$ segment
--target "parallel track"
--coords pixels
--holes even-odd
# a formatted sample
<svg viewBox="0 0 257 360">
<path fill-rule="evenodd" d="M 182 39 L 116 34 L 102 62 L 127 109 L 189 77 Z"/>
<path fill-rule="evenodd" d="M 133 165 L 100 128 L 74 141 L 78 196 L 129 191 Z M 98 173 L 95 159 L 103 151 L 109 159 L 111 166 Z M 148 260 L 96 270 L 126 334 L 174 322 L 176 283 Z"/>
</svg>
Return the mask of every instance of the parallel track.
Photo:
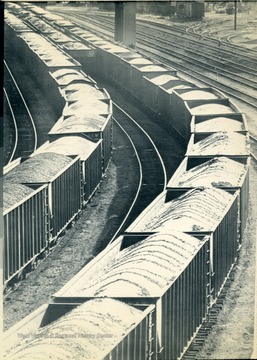
<svg viewBox="0 0 257 360">
<path fill-rule="evenodd" d="M 4 60 L 4 69 L 5 87 L 4 91 L 13 120 L 15 129 L 15 137 L 13 147 L 11 152 L 7 156 L 8 159 L 7 164 L 20 157 L 26 157 L 30 155 L 37 147 L 37 133 L 34 121 L 31 114 L 27 104 L 17 83 L 10 69 Z"/>
<path fill-rule="evenodd" d="M 110 242 L 111 243 L 124 229 L 128 227 L 148 205 L 166 188 L 167 180 L 166 170 L 161 156 L 156 146 L 151 138 L 143 128 L 128 114 L 120 107 L 117 104 L 113 103 L 114 116 L 114 120 L 123 131 L 129 139 L 134 149 L 139 166 L 139 180 L 138 189 L 134 198 L 134 200 L 122 223 Z"/>
<path fill-rule="evenodd" d="M 201 42 L 187 38 L 187 44 L 185 44 L 184 36 L 177 32 L 175 42 L 166 34 L 171 34 L 174 29 L 166 25 L 160 24 L 153 24 L 151 21 L 151 28 L 140 25 L 137 32 L 137 48 L 143 55 L 148 56 L 170 67 L 174 67 L 183 74 L 199 81 L 200 80 L 208 86 L 214 87 L 237 100 L 241 101 L 257 110 L 257 81 L 254 80 L 256 63 L 256 52 L 244 50 L 239 51 L 237 46 L 231 45 L 221 50 L 209 42 Z M 113 17 L 91 16 L 89 14 L 81 15 L 74 11 L 73 17 L 76 13 L 76 21 L 81 25 L 100 35 L 109 37 L 113 40 Z M 72 13 L 60 12 L 66 17 L 72 20 Z M 215 55 L 218 50 L 220 55 Z M 248 65 L 251 61 L 251 67 Z M 165 29 L 165 33 L 164 31 L 159 29 Z"/>
<path fill-rule="evenodd" d="M 225 303 L 225 299 L 234 280 L 236 273 L 237 261 L 233 266 L 220 293 L 220 294 L 215 303 L 211 306 L 210 312 L 205 320 L 201 325 L 199 330 L 195 337 L 186 350 L 181 359 L 182 360 L 197 360 L 198 353 L 202 348 L 206 339 L 210 333 L 213 327 L 217 322 L 218 317 Z"/>
<path fill-rule="evenodd" d="M 4 166 L 11 162 L 15 153 L 18 141 L 18 130 L 16 122 L 15 115 L 5 88 L 3 89 L 4 93 L 4 129 L 3 131 L 5 135 L 4 147 L 3 156 L 3 162 Z"/>
</svg>

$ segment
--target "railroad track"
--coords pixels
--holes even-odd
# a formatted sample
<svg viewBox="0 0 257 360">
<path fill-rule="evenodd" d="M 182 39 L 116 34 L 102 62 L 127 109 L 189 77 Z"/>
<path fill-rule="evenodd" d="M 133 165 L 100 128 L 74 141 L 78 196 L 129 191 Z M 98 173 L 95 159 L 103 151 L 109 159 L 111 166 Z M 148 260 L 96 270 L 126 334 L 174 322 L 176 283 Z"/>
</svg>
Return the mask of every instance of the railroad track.
<svg viewBox="0 0 257 360">
<path fill-rule="evenodd" d="M 198 353 L 203 347 L 204 343 L 211 331 L 213 326 L 217 323 L 217 320 L 225 302 L 226 297 L 233 282 L 236 274 L 237 263 L 235 263 L 232 268 L 216 302 L 211 306 L 210 312 L 205 320 L 202 324 L 194 339 L 193 340 L 181 358 L 181 360 L 196 360 Z"/>
<path fill-rule="evenodd" d="M 167 175 L 163 160 L 155 144 L 152 139 L 142 126 L 118 105 L 113 102 L 114 121 L 119 126 L 129 139 L 135 152 L 139 166 L 139 175 L 138 188 L 134 200 L 123 221 L 110 242 L 111 243 L 122 231 L 128 227 L 149 204 L 166 188 L 167 180 Z"/>
<path fill-rule="evenodd" d="M 209 41 L 203 41 L 199 43 L 199 39 L 187 39 L 176 30 L 176 35 L 172 41 L 174 30 L 168 26 L 161 24 L 152 24 L 146 26 L 144 20 L 144 25 L 137 25 L 137 48 L 143 55 L 148 56 L 170 67 L 174 67 L 184 75 L 189 76 L 197 81 L 201 80 L 205 85 L 214 87 L 231 97 L 235 99 L 243 102 L 252 108 L 257 109 L 257 88 L 256 73 L 255 69 L 257 64 L 255 59 L 256 55 L 256 51 L 248 51 L 245 49 L 238 50 L 239 46 L 227 45 L 220 50 Z M 67 12 L 62 11 L 61 14 L 73 21 L 76 14 L 76 21 L 80 25 L 98 34 L 113 39 L 114 30 L 112 17 L 97 16 L 90 16 L 90 14 L 81 15 L 76 12 L 70 13 L 67 17 Z"/>
<path fill-rule="evenodd" d="M 3 164 L 4 166 L 8 164 L 11 160 L 13 156 L 13 153 L 16 147 L 16 143 L 18 139 L 18 131 L 14 113 L 7 93 L 5 89 L 6 88 L 3 89 L 4 95 L 4 108 L 3 127 L 3 131 L 5 140 L 3 143 Z"/>
<path fill-rule="evenodd" d="M 198 33 L 196 32 L 197 26 L 188 27 L 181 25 L 172 25 L 174 24 L 167 25 L 162 23 L 154 24 L 154 21 L 141 20 L 140 23 L 148 24 L 152 27 L 157 29 L 161 29 L 168 34 L 174 36 L 175 39 L 178 38 L 182 44 L 187 46 L 191 45 L 198 49 L 202 55 L 203 51 L 203 44 L 205 49 L 204 53 L 211 54 L 215 58 L 223 58 L 231 61 L 229 65 L 233 66 L 240 61 L 241 61 L 239 65 L 246 69 L 251 66 L 253 70 L 256 65 L 256 51 L 247 49 L 235 44 L 221 42 L 221 40 L 212 38 L 209 33 L 212 31 Z M 184 34 L 188 34 L 185 40 Z"/>
<path fill-rule="evenodd" d="M 194 55 L 201 57 L 206 60 L 208 60 L 208 64 L 212 63 L 216 63 L 216 67 L 219 65 L 221 60 L 223 61 L 221 70 L 236 71 L 238 76 L 244 75 L 246 79 L 252 80 L 251 75 L 255 75 L 256 59 L 256 50 L 249 50 L 233 44 L 227 43 L 222 43 L 218 40 L 198 34 L 194 32 L 190 32 L 191 27 L 189 28 L 172 24 L 168 25 L 161 23 L 156 24 L 154 21 L 144 20 L 137 20 L 137 39 L 139 35 L 150 35 L 151 40 L 156 39 L 167 42 L 169 46 L 172 46 L 172 49 L 186 49 L 185 54 Z M 95 31 L 100 30 L 101 28 L 105 30 L 105 35 L 114 40 L 114 20 L 113 16 L 107 16 L 97 14 L 91 15 L 90 13 L 86 15 L 87 19 L 90 19 L 90 24 L 87 24 L 88 26 L 95 25 Z M 85 16 L 74 12 L 77 19 L 85 19 Z"/>
<path fill-rule="evenodd" d="M 27 104 L 17 83 L 6 61 L 4 61 L 4 91 L 6 102 L 8 106 L 6 114 L 9 114 L 8 118 L 13 120 L 7 122 L 11 124 L 9 131 L 11 135 L 11 143 L 8 144 L 8 148 L 5 157 L 5 165 L 16 159 L 20 157 L 25 157 L 29 156 L 33 152 L 34 152 L 37 146 L 37 133 L 34 121 L 31 114 Z"/>
</svg>

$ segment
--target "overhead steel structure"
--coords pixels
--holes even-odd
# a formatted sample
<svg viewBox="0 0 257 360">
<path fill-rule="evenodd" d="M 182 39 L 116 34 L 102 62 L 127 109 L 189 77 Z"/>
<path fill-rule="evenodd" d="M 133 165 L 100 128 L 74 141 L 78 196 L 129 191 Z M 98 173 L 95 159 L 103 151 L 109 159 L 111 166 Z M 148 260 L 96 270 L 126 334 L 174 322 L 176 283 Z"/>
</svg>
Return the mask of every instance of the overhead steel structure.
<svg viewBox="0 0 257 360">
<path fill-rule="evenodd" d="M 136 43 L 136 3 L 128 1 L 121 1 L 115 2 L 115 40 L 122 43 L 127 46 L 134 48 Z"/>
</svg>

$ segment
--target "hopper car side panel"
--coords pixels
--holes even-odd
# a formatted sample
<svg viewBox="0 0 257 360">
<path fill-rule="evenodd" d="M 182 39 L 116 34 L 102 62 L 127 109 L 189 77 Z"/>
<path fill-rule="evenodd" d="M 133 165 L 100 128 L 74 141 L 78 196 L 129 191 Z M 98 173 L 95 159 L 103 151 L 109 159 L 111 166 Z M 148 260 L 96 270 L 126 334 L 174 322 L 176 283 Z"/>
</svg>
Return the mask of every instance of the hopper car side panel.
<svg viewBox="0 0 257 360">
<path fill-rule="evenodd" d="M 148 107 L 151 111 L 156 112 L 158 111 L 157 101 L 158 91 L 158 87 L 150 81 L 147 77 L 143 77 L 142 81 L 143 83 L 143 88 L 144 90 L 142 94 L 143 103 Z"/>
<path fill-rule="evenodd" d="M 156 346 L 155 339 L 156 341 L 155 324 L 155 311 L 153 310 L 112 350 L 103 360 L 118 360 L 122 359 L 127 360 L 139 360 L 137 359 L 148 360 L 155 359 L 156 350 Z"/>
<path fill-rule="evenodd" d="M 47 187 L 43 186 L 28 199 L 18 205 L 4 215 L 4 251 L 5 255 L 4 260 L 4 282 L 7 282 L 26 266 L 48 246 L 49 236 L 48 221 L 48 206 L 47 202 L 48 192 Z"/>
<path fill-rule="evenodd" d="M 85 175 L 84 196 L 84 201 L 88 201 L 94 193 L 101 181 L 102 177 L 101 156 L 101 146 L 100 144 L 91 155 L 84 163 L 85 171 Z"/>
<path fill-rule="evenodd" d="M 81 180 L 80 163 L 78 159 L 61 174 L 52 181 L 49 186 L 50 187 L 51 217 L 52 217 L 51 226 L 52 226 L 51 231 L 52 239 L 55 239 L 77 215 L 80 211 L 82 205 L 81 192 Z"/>
<path fill-rule="evenodd" d="M 247 174 L 241 189 L 240 198 L 240 233 L 239 242 L 241 245 L 242 241 L 243 235 L 246 225 L 249 212 L 249 178 L 250 178 L 249 169 L 247 173 Z M 248 163 L 248 170 L 250 167 L 250 166 Z M 249 163 L 250 163 L 250 157 L 249 159 Z"/>
<path fill-rule="evenodd" d="M 107 168 L 111 158 L 112 151 L 113 133 L 112 117 L 111 114 L 106 122 L 106 125 L 102 133 L 103 143 L 103 151 L 102 155 L 103 161 L 103 172 L 105 172 Z"/>
<path fill-rule="evenodd" d="M 207 299 L 209 278 L 208 274 L 209 270 L 209 243 L 207 240 L 201 249 L 185 270 L 175 282 L 161 298 L 162 308 L 162 341 L 161 345 L 163 349 L 161 355 L 163 359 L 176 359 L 180 357 L 191 338 L 193 337 L 207 314 Z"/>
<path fill-rule="evenodd" d="M 235 199 L 232 206 L 226 215 L 222 220 L 216 231 L 213 236 L 213 267 L 212 282 L 214 291 L 213 296 L 215 298 L 217 297 L 223 285 L 225 280 L 229 274 L 231 268 L 235 261 L 237 257 L 238 239 L 238 199 Z"/>
</svg>

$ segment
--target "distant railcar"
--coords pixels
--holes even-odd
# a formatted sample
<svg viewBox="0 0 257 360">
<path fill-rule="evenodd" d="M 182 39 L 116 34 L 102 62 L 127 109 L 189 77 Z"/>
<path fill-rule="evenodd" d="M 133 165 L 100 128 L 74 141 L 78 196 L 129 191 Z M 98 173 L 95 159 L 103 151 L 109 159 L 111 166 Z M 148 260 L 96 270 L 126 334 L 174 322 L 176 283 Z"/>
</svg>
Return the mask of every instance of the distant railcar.
<svg viewBox="0 0 257 360">
<path fill-rule="evenodd" d="M 195 1 L 177 1 L 176 4 L 176 13 L 179 18 L 189 19 L 196 20 L 201 20 L 204 16 L 204 1 L 202 0 L 197 0 Z"/>
</svg>

